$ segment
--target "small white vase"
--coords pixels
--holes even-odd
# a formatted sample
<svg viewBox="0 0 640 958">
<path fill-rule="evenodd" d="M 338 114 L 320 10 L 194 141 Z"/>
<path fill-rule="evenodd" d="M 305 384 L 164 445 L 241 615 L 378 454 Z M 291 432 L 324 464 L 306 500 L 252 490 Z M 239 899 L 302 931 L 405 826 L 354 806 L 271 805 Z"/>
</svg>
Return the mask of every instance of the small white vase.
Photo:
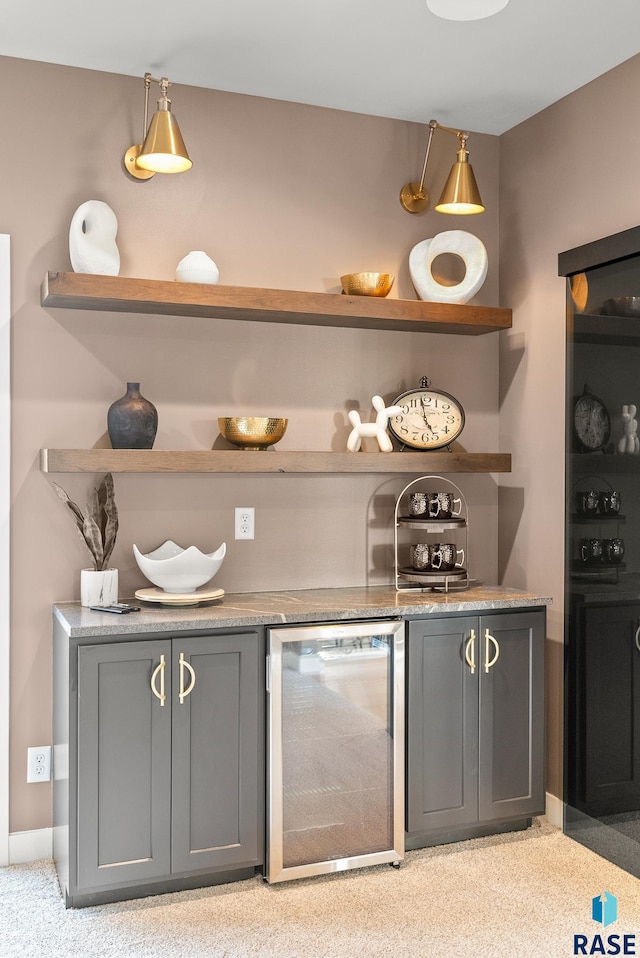
<svg viewBox="0 0 640 958">
<path fill-rule="evenodd" d="M 184 282 L 214 284 L 218 282 L 219 278 L 219 269 L 213 260 L 203 251 L 191 251 L 179 262 L 176 268 L 176 280 L 180 282 Z"/>
<path fill-rule="evenodd" d="M 88 568 L 81 570 L 81 606 L 85 607 L 94 606 L 106 607 L 118 602 L 118 570 L 114 568 L 100 571 Z"/>
<path fill-rule="evenodd" d="M 115 240 L 117 232 L 117 219 L 114 212 L 106 203 L 96 200 L 91 200 L 82 204 L 75 212 L 70 225 L 69 238 L 70 259 L 74 272 L 107 275 L 118 275 L 120 267 L 120 256 Z"/>
</svg>

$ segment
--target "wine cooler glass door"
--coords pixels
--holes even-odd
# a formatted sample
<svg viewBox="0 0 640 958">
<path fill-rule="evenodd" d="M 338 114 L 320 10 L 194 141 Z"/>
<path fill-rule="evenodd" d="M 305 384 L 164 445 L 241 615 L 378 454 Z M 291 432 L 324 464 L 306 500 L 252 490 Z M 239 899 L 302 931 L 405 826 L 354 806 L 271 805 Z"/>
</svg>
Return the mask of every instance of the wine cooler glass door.
<svg viewBox="0 0 640 958">
<path fill-rule="evenodd" d="M 393 620 L 271 629 L 269 635 L 269 818 L 266 879 L 270 882 L 401 860 L 404 856 L 404 623 Z"/>
</svg>

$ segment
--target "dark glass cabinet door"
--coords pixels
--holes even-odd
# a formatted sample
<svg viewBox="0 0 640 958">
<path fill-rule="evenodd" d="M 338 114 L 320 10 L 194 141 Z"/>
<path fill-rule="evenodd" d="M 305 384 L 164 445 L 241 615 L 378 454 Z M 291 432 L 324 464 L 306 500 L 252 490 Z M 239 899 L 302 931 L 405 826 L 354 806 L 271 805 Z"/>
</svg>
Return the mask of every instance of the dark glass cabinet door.
<svg viewBox="0 0 640 958">
<path fill-rule="evenodd" d="M 640 875 L 640 540 L 640 449 L 635 437 L 640 413 L 640 232 L 639 226 L 559 255 L 559 274 L 567 277 L 566 500 L 565 544 L 565 671 L 564 772 L 565 832 L 633 874 Z M 576 422 L 576 401 L 587 393 L 602 402 L 589 421 Z"/>
<path fill-rule="evenodd" d="M 637 744 L 640 740 L 640 602 L 595 606 L 583 606 L 576 610 L 577 630 L 575 635 L 571 702 L 578 746 L 569 777 L 569 801 L 585 814 L 614 822 L 616 815 L 621 822 L 640 808 L 640 751 Z"/>
</svg>

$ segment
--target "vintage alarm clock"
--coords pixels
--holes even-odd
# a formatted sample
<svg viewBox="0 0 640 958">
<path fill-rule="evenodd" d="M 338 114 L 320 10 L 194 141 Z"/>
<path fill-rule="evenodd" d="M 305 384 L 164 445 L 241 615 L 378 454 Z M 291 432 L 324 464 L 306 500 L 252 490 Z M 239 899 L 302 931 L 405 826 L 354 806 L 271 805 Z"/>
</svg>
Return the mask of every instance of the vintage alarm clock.
<svg viewBox="0 0 640 958">
<path fill-rule="evenodd" d="M 573 414 L 573 428 L 574 438 L 579 450 L 585 452 L 595 452 L 603 450 L 609 441 L 611 430 L 611 424 L 608 411 L 603 401 L 593 394 L 585 383 L 583 394 L 575 400 Z"/>
<path fill-rule="evenodd" d="M 421 451 L 438 449 L 449 445 L 460 436 L 465 422 L 465 414 L 462 406 L 458 400 L 450 394 L 432 387 L 427 377 L 422 377 L 418 387 L 405 391 L 393 400 L 393 404 L 401 407 L 402 412 L 389 420 L 389 430 L 402 445 Z"/>
</svg>

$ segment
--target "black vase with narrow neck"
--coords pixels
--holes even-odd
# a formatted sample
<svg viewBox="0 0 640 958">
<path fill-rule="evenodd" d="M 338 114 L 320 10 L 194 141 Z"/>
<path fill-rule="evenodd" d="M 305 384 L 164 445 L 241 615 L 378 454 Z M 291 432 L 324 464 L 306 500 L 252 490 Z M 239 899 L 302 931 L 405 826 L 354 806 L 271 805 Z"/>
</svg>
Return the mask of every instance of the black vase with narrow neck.
<svg viewBox="0 0 640 958">
<path fill-rule="evenodd" d="M 114 402 L 110 407 L 107 414 L 107 426 L 112 448 L 117 449 L 152 449 L 155 438 L 158 424 L 158 417 L 156 407 L 140 394 L 140 383 L 127 383 L 127 390 L 124 396 Z"/>
</svg>

